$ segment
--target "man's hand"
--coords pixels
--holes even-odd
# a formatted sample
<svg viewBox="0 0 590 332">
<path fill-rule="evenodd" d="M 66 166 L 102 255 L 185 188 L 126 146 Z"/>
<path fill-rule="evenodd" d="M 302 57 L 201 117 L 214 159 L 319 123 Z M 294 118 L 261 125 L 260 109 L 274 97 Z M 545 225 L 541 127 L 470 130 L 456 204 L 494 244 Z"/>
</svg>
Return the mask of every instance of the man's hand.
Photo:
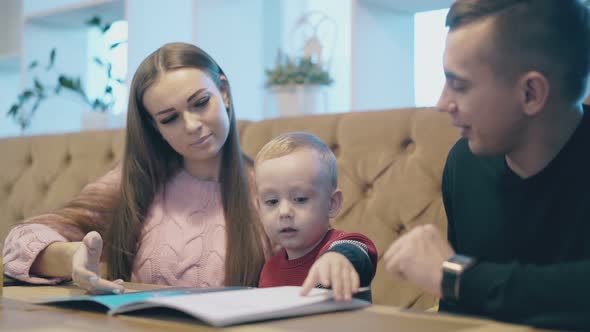
<svg viewBox="0 0 590 332">
<path fill-rule="evenodd" d="M 301 295 L 307 295 L 311 289 L 320 283 L 325 287 L 331 287 L 334 295 L 334 299 L 338 301 L 342 300 L 351 301 L 352 295 L 358 292 L 360 283 L 359 276 L 354 267 L 344 255 L 336 252 L 327 252 L 320 257 L 312 266 L 302 286 Z"/>
<path fill-rule="evenodd" d="M 120 279 L 113 282 L 100 278 L 100 260 L 103 244 L 102 238 L 98 233 L 93 231 L 88 233 L 83 239 L 81 244 L 74 254 L 72 260 L 72 279 L 75 284 L 82 288 L 87 290 L 91 293 L 99 294 L 102 293 L 112 293 L 119 294 L 124 292 L 123 281 Z"/>
<path fill-rule="evenodd" d="M 387 271 L 400 278 L 411 282 L 427 292 L 440 298 L 442 293 L 441 287 L 442 279 L 442 263 L 454 254 L 454 252 L 447 240 L 443 238 L 437 228 L 430 224 L 416 227 L 393 243 L 383 257 L 385 262 Z"/>
</svg>

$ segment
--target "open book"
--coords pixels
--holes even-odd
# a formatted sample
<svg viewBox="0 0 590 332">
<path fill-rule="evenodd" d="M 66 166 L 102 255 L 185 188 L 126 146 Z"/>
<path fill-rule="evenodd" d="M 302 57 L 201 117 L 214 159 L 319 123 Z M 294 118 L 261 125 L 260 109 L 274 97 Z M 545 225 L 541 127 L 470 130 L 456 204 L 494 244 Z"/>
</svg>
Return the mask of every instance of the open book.
<svg viewBox="0 0 590 332">
<path fill-rule="evenodd" d="M 357 299 L 347 302 L 333 300 L 332 290 L 323 289 L 313 289 L 308 296 L 299 296 L 301 287 L 291 286 L 259 288 L 232 287 L 213 289 L 189 289 L 177 288 L 129 293 L 118 295 L 104 295 L 44 299 L 35 303 L 42 304 L 69 304 L 76 303 L 78 309 L 80 302 L 90 302 L 101 305 L 110 316 L 150 308 L 166 308 L 182 312 L 213 326 L 224 326 L 263 320 L 355 309 L 370 306 L 369 302 Z"/>
</svg>

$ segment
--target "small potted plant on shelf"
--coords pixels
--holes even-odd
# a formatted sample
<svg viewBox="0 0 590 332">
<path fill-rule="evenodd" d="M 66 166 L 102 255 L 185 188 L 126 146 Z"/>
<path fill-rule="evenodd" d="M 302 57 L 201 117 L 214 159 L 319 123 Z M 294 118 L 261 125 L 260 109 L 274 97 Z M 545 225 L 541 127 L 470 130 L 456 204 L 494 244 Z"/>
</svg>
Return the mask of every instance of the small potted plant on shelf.
<svg viewBox="0 0 590 332">
<path fill-rule="evenodd" d="M 7 116 L 13 118 L 23 131 L 29 126 L 36 111 L 44 100 L 59 95 L 63 90 L 67 90 L 80 97 L 90 112 L 83 112 L 82 127 L 85 129 L 106 127 L 108 122 L 107 113 L 112 108 L 116 101 L 113 91 L 113 86 L 124 84 L 124 80 L 113 76 L 113 65 L 110 61 L 94 56 L 94 63 L 104 70 L 107 78 L 102 93 L 93 99 L 89 97 L 81 81 L 80 77 L 63 74 L 59 74 L 55 83 L 45 84 L 39 77 L 41 65 L 37 60 L 30 63 L 27 70 L 33 74 L 33 86 L 25 89 L 18 95 L 16 101 L 7 112 Z M 89 26 L 99 29 L 103 36 L 111 29 L 111 23 L 102 23 L 100 17 L 94 17 L 85 23 Z M 58 51 L 54 48 L 50 51 L 48 63 L 44 66 L 45 72 L 49 72 L 53 69 Z M 112 50 L 127 41 L 122 41 L 110 45 L 108 50 Z"/>
<path fill-rule="evenodd" d="M 321 113 L 320 108 L 322 104 L 322 97 L 324 88 L 334 82 L 327 70 L 309 56 L 304 56 L 293 59 L 285 55 L 279 50 L 274 68 L 266 71 L 266 86 L 272 93 L 275 97 L 279 114 L 283 116 L 291 116 L 305 114 Z"/>
</svg>

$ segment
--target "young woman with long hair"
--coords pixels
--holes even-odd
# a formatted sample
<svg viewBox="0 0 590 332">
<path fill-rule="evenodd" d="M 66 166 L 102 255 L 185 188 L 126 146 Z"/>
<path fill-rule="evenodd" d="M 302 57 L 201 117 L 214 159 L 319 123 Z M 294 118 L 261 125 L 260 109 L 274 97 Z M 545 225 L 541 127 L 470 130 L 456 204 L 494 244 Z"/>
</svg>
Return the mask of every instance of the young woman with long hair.
<svg viewBox="0 0 590 332">
<path fill-rule="evenodd" d="M 135 73 L 130 89 L 125 148 L 122 163 L 97 181 L 86 186 L 79 195 L 61 209 L 27 220 L 13 229 L 7 237 L 3 251 L 5 272 L 15 278 L 34 283 L 54 283 L 70 277 L 81 287 L 93 292 L 123 292 L 122 280 L 180 286 L 211 287 L 226 285 L 255 286 L 264 261 L 267 241 L 252 204 L 246 157 L 241 153 L 230 86 L 227 77 L 217 63 L 198 47 L 183 43 L 171 43 L 163 46 L 145 59 Z M 100 274 L 100 260 L 106 262 L 107 272 Z"/>
</svg>

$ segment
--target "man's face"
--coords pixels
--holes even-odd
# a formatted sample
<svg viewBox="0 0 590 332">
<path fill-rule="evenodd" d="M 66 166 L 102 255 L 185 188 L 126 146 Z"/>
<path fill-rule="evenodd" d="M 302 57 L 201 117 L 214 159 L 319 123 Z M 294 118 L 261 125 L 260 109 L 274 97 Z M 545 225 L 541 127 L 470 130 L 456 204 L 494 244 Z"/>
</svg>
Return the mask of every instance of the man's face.
<svg viewBox="0 0 590 332">
<path fill-rule="evenodd" d="M 468 139 L 470 150 L 477 155 L 505 155 L 517 149 L 523 138 L 524 133 L 525 117 L 521 107 L 522 98 L 519 93 L 515 79 L 511 82 L 497 74 L 503 68 L 494 68 L 491 60 L 500 55 L 492 44 L 493 18 L 467 24 L 452 31 L 448 34 L 444 56 L 444 67 L 446 78 L 446 82 L 437 106 L 439 110 L 450 114 L 453 125 L 460 129 L 462 136 Z"/>
</svg>

